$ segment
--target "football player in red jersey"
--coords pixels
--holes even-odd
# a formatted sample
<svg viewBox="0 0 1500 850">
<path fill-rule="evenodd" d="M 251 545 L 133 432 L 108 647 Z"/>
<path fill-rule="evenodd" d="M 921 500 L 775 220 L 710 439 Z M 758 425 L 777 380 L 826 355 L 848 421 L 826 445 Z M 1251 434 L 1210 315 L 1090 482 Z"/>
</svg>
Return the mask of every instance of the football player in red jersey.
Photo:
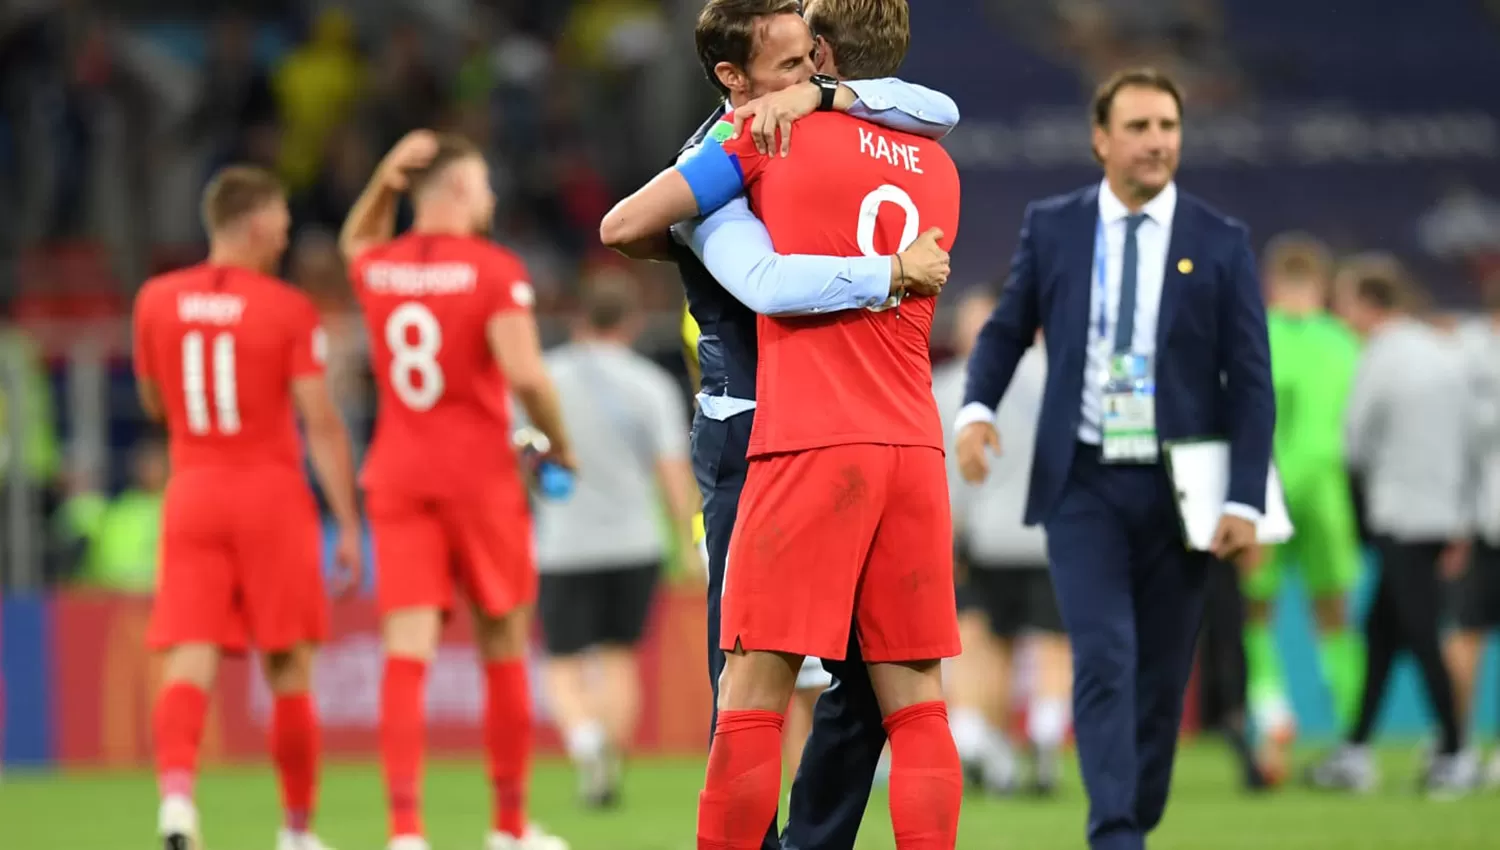
<svg viewBox="0 0 1500 850">
<path fill-rule="evenodd" d="M 318 770 L 318 727 L 309 689 L 314 645 L 327 636 L 328 610 L 320 568 L 322 545 L 318 507 L 304 477 L 294 409 L 301 412 L 313 466 L 339 527 L 336 557 L 348 589 L 357 588 L 360 571 L 359 529 L 349 440 L 322 376 L 326 342 L 311 299 L 270 275 L 285 250 L 290 219 L 282 186 L 274 176 L 258 168 L 226 167 L 205 190 L 202 215 L 211 240 L 208 262 L 150 279 L 138 293 L 134 310 L 134 364 L 141 402 L 148 416 L 166 422 L 172 466 L 163 511 L 161 572 L 147 640 L 164 654 L 163 682 L 152 716 L 161 800 L 158 828 L 167 850 L 198 847 L 198 820 L 192 794 L 208 699 L 220 652 L 242 652 L 251 642 L 260 650 L 274 703 L 269 744 L 281 782 L 286 820 L 278 845 L 281 850 L 323 850 L 310 828 Z"/>
<path fill-rule="evenodd" d="M 939 660 L 959 654 L 952 570 L 952 537 L 940 421 L 931 389 L 930 336 L 935 303 L 933 298 L 907 298 L 874 310 L 795 318 L 760 317 L 758 411 L 750 443 L 751 464 L 732 542 L 724 594 L 723 647 L 732 654 L 721 687 L 720 714 L 699 814 L 699 847 L 726 850 L 755 849 L 776 809 L 780 779 L 778 743 L 784 710 L 803 656 L 843 658 L 852 613 L 892 745 L 891 808 L 898 848 L 953 848 L 963 781 L 944 707 Z M 895 75 L 910 39 L 906 0 L 810 0 L 804 14 L 817 40 L 823 97 L 822 111 L 798 123 L 796 148 L 788 157 L 761 155 L 749 133 L 706 145 L 615 208 L 600 227 L 608 242 L 630 242 L 714 209 L 746 190 L 780 252 L 857 256 L 899 252 L 928 227 L 941 230 L 939 245 L 949 250 L 959 219 L 959 179 L 953 162 L 938 144 L 830 112 L 839 76 L 871 78 Z"/>
<path fill-rule="evenodd" d="M 486 681 L 485 741 L 494 796 L 493 821 L 487 850 L 565 850 L 566 844 L 526 821 L 526 794 L 532 732 L 531 704 L 526 664 L 529 623 L 538 588 L 527 494 L 509 436 L 507 390 L 514 393 L 531 421 L 550 441 L 553 462 L 571 470 L 573 463 L 554 388 L 544 368 L 528 274 L 517 257 L 486 239 L 495 205 L 486 163 L 476 147 L 459 137 L 416 131 L 399 142 L 383 161 L 345 223 L 340 239 L 367 322 L 379 400 L 376 432 L 361 477 L 375 541 L 377 588 L 387 657 L 381 697 L 381 752 L 389 798 L 391 850 L 426 850 L 419 813 L 426 671 L 437 650 L 443 620 L 461 590 L 471 604 Z M 397 197 L 408 191 L 416 213 L 411 231 L 393 239 Z"/>
</svg>

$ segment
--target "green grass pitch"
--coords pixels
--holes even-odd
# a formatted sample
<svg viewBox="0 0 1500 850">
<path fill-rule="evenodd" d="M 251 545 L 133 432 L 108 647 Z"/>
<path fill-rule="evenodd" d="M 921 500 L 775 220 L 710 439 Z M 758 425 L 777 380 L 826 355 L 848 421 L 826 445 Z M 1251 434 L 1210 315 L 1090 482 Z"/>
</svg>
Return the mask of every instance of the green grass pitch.
<svg viewBox="0 0 1500 850">
<path fill-rule="evenodd" d="M 1412 747 L 1384 753 L 1385 789 L 1365 797 L 1331 796 L 1294 788 L 1252 798 L 1238 791 L 1226 752 L 1210 745 L 1196 745 L 1183 751 L 1165 824 L 1151 839 L 1152 850 L 1489 850 L 1500 847 L 1500 797 L 1493 793 L 1452 802 L 1427 801 L 1412 793 L 1417 758 Z M 154 847 L 155 785 L 147 772 L 7 775 L 0 782 L 0 847 L 22 850 L 109 850 Z M 647 760 L 632 764 L 621 809 L 608 813 L 585 813 L 574 806 L 572 774 L 564 763 L 544 762 L 539 766 L 533 790 L 533 817 L 570 840 L 574 850 L 692 850 L 701 760 Z M 1083 847 L 1084 798 L 1073 770 L 1061 797 L 1047 802 L 966 799 L 959 847 L 965 850 L 1059 850 Z M 209 770 L 198 783 L 207 850 L 272 850 L 278 815 L 274 779 L 266 766 Z M 343 763 L 325 769 L 318 823 L 319 832 L 336 850 L 382 850 L 385 822 L 378 769 L 368 763 Z M 479 763 L 439 762 L 430 765 L 424 810 L 434 850 L 480 850 L 488 816 L 488 794 Z M 885 795 L 876 789 L 858 850 L 893 849 Z"/>
</svg>

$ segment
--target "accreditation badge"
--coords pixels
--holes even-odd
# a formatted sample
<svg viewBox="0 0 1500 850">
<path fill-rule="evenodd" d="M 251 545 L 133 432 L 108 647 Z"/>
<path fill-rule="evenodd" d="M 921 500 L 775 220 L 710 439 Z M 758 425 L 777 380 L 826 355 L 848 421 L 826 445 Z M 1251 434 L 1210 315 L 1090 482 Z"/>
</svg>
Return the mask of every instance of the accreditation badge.
<svg viewBox="0 0 1500 850">
<path fill-rule="evenodd" d="M 1155 419 L 1154 375 L 1152 359 L 1145 355 L 1124 353 L 1111 355 L 1110 366 L 1102 396 L 1101 457 L 1105 463 L 1124 464 L 1149 464 L 1158 461 L 1159 449 Z"/>
</svg>

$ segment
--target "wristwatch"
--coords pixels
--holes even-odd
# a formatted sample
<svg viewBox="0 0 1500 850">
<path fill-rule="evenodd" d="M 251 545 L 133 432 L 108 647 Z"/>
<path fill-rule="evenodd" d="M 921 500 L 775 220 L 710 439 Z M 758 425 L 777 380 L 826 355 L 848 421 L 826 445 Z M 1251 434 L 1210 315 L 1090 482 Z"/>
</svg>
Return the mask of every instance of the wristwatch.
<svg viewBox="0 0 1500 850">
<path fill-rule="evenodd" d="M 836 78 L 823 74 L 814 74 L 809 81 L 819 88 L 821 95 L 818 111 L 832 111 L 840 84 Z"/>
</svg>

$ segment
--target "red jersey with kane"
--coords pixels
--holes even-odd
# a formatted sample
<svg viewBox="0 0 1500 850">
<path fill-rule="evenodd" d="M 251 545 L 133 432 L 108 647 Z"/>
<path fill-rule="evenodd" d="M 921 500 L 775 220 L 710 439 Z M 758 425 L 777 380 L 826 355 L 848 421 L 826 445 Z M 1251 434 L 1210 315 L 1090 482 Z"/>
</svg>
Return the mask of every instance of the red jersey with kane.
<svg viewBox="0 0 1500 850">
<path fill-rule="evenodd" d="M 960 649 L 953 603 L 952 539 L 941 424 L 931 390 L 930 338 L 936 299 L 912 298 L 888 310 L 849 310 L 828 316 L 760 319 L 757 406 L 749 451 L 751 462 L 732 540 L 723 601 L 722 646 L 844 658 L 852 618 L 867 662 L 919 661 L 954 656 Z M 897 254 L 931 226 L 943 229 L 943 247 L 950 247 L 959 225 L 959 183 L 955 166 L 937 143 L 834 114 L 818 114 L 799 121 L 792 156 L 772 159 L 756 153 L 748 134 L 728 143 L 722 152 L 735 160 L 753 207 L 766 224 L 778 252 L 848 256 Z"/>
<path fill-rule="evenodd" d="M 533 297 L 529 277 L 520 260 L 504 249 L 478 237 L 411 233 L 359 256 L 352 265 L 352 278 L 366 318 L 379 403 L 375 435 L 362 474 L 376 547 L 378 594 L 382 608 L 450 607 L 459 586 L 490 613 L 499 614 L 534 598 L 536 581 L 530 546 L 530 521 L 524 488 L 510 441 L 507 385 L 486 335 L 490 318 L 506 312 L 529 312 Z"/>
<path fill-rule="evenodd" d="M 944 438 L 931 387 L 930 339 L 936 301 L 932 298 L 914 298 L 886 311 L 851 310 L 818 317 L 760 317 L 756 420 L 750 445 L 750 456 L 825 446 L 860 443 L 944 447 Z M 812 115 L 796 124 L 794 154 L 787 158 L 759 156 L 748 133 L 725 144 L 725 150 L 738 158 L 751 204 L 768 227 L 778 253 L 847 256 L 896 255 L 931 226 L 943 229 L 942 247 L 950 249 L 959 224 L 960 186 L 955 166 L 938 142 L 889 130 L 836 113 Z"/>
<path fill-rule="evenodd" d="M 323 638 L 328 624 L 321 578 L 321 535 L 316 505 L 304 476 L 291 387 L 296 378 L 321 375 L 326 344 L 315 307 L 304 294 L 273 278 L 245 269 L 204 264 L 152 279 L 140 290 L 134 310 L 134 364 L 138 377 L 155 385 L 168 429 L 172 470 L 164 501 L 161 576 L 148 640 L 156 647 L 203 641 L 238 651 L 250 637 L 261 649 L 280 649 Z"/>
</svg>

